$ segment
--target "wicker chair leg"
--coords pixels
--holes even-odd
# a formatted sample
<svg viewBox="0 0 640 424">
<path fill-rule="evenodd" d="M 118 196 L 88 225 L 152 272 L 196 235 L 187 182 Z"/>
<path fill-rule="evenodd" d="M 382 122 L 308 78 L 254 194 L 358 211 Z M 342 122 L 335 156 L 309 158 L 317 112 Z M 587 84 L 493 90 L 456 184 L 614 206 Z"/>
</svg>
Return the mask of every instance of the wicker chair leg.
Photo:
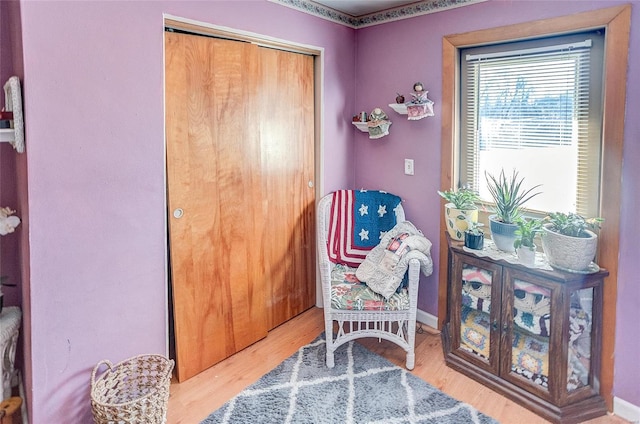
<svg viewBox="0 0 640 424">
<path fill-rule="evenodd" d="M 406 368 L 409 370 L 413 370 L 415 365 L 415 353 L 413 352 L 409 353 L 407 353 L 406 364 Z"/>
<path fill-rule="evenodd" d="M 328 368 L 333 368 L 335 364 L 334 361 L 334 352 L 327 349 L 326 356 L 326 364 Z"/>
</svg>

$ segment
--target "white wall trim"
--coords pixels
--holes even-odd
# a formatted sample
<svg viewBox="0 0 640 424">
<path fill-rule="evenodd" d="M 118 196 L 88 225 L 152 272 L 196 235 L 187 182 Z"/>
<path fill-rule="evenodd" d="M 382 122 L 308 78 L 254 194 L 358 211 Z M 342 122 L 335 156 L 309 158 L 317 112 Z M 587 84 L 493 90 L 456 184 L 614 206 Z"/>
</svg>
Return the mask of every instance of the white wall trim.
<svg viewBox="0 0 640 424">
<path fill-rule="evenodd" d="M 614 411 L 613 411 L 615 415 L 620 417 L 633 423 L 640 423 L 640 407 L 617 397 L 614 397 L 613 401 Z"/>
<path fill-rule="evenodd" d="M 433 13 L 488 0 L 422 0 L 406 5 L 358 16 L 354 16 L 347 13 L 336 10 L 317 2 L 312 2 L 305 0 L 268 0 L 274 3 L 287 7 L 330 21 L 355 29 L 409 18 L 425 14 Z"/>
<path fill-rule="evenodd" d="M 254 32 L 242 30 L 206 22 L 164 13 L 163 20 L 165 26 L 174 27 L 174 22 L 179 29 L 187 30 L 196 34 L 200 33 L 205 34 L 215 34 L 221 36 L 226 36 L 230 39 L 251 42 L 255 44 L 275 48 L 279 48 L 290 52 L 299 53 L 317 56 L 321 56 L 324 51 L 324 47 L 295 42 Z"/>
<path fill-rule="evenodd" d="M 432 328 L 437 331 L 438 325 L 438 317 L 428 313 L 419 309 L 417 311 L 417 321 L 422 323 Z"/>
</svg>

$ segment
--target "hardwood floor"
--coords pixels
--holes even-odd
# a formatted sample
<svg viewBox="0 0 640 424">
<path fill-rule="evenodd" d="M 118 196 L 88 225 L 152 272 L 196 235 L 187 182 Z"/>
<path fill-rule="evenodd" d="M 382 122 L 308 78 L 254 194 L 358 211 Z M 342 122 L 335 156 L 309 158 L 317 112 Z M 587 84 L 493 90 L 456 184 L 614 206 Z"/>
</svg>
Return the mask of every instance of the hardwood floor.
<svg viewBox="0 0 640 424">
<path fill-rule="evenodd" d="M 299 347 L 315 339 L 324 329 L 323 310 L 314 307 L 271 331 L 267 337 L 183 383 L 171 382 L 167 424 L 189 424 L 198 423 L 228 400 L 297 351 Z M 439 333 L 425 326 L 425 331 L 416 335 L 416 365 L 412 373 L 453 397 L 467 403 L 504 424 L 542 424 L 548 422 L 526 409 L 496 393 L 477 382 L 447 367 L 444 361 Z M 405 352 L 393 344 L 383 340 L 379 342 L 375 339 L 362 339 L 361 343 L 371 350 L 404 368 Z M 609 415 L 588 421 L 587 424 L 624 424 L 629 423 L 618 417 Z"/>
</svg>

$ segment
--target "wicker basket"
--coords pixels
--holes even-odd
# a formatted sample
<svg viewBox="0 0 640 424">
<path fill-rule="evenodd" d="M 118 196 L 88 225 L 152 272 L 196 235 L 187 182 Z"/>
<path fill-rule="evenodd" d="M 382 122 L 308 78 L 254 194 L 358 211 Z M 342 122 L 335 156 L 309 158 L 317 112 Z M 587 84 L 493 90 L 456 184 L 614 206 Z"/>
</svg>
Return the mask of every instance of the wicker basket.
<svg viewBox="0 0 640 424">
<path fill-rule="evenodd" d="M 166 422 L 166 416 L 171 375 L 175 362 L 160 355 L 139 355 L 120 362 L 114 366 L 110 361 L 104 360 L 98 363 L 93 370 L 91 380 L 91 400 L 93 417 L 96 424 L 140 423 L 151 424 L 160 424 Z M 97 370 L 104 364 L 109 368 L 96 379 Z"/>
</svg>

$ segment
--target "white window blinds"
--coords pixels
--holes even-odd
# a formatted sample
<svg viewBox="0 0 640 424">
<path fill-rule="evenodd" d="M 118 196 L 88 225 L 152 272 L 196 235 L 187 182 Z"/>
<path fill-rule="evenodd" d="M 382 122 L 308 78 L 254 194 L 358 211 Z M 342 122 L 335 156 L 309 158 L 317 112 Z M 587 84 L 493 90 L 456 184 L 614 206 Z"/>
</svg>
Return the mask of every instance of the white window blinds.
<svg viewBox="0 0 640 424">
<path fill-rule="evenodd" d="M 526 188 L 542 183 L 542 194 L 527 204 L 528 208 L 543 211 L 573 211 L 590 217 L 598 214 L 601 149 L 601 104 L 601 59 L 594 76 L 592 39 L 530 48 L 505 49 L 486 53 L 462 52 L 461 134 L 460 170 L 461 184 L 479 191 L 483 199 L 490 200 L 486 186 L 485 171 L 497 176 L 502 168 L 509 174 L 515 168 L 524 179 Z"/>
</svg>

